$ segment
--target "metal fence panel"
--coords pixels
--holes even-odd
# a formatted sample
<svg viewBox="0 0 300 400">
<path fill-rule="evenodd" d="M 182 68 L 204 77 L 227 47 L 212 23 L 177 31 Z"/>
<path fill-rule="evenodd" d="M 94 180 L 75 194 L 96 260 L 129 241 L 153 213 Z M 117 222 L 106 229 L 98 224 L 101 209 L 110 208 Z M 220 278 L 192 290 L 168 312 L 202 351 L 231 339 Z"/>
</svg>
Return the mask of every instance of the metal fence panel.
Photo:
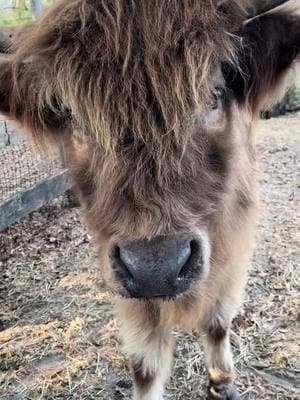
<svg viewBox="0 0 300 400">
<path fill-rule="evenodd" d="M 32 151 L 29 145 L 13 123 L 0 116 L 0 231 L 4 229 L 24 216 L 31 212 L 63 193 L 71 187 L 70 181 L 61 159 L 61 154 L 55 154 L 50 158 Z"/>
</svg>

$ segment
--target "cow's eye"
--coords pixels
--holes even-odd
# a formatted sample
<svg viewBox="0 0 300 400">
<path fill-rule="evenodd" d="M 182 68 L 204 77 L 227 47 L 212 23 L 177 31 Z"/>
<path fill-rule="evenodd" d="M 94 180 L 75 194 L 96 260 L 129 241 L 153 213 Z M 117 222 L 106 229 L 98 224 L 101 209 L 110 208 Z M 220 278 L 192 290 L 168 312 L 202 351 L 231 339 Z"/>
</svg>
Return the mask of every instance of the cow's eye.
<svg viewBox="0 0 300 400">
<path fill-rule="evenodd" d="M 216 87 L 213 92 L 212 94 L 212 98 L 210 104 L 210 109 L 212 110 L 216 110 L 222 107 L 224 98 L 225 96 L 225 91 L 224 89 L 220 87 Z"/>
<path fill-rule="evenodd" d="M 205 120 L 205 124 L 209 127 L 213 127 L 220 124 L 223 120 L 224 113 L 224 109 L 225 89 L 224 89 L 220 87 L 216 87 L 213 92 L 207 106 L 207 110 Z"/>
</svg>

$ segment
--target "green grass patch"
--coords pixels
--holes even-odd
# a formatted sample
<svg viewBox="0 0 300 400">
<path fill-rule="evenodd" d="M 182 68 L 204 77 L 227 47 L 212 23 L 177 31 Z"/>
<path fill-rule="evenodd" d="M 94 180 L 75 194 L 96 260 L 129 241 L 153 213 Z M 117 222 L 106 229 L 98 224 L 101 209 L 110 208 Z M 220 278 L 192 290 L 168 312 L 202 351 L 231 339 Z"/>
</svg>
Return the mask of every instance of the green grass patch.
<svg viewBox="0 0 300 400">
<path fill-rule="evenodd" d="M 18 25 L 32 20 L 32 14 L 30 8 L 30 0 L 16 0 L 15 4 L 16 4 L 14 8 L 1 8 L 3 2 L 0 2 L 0 25 Z M 56 0 L 42 0 L 43 7 L 54 3 Z"/>
</svg>

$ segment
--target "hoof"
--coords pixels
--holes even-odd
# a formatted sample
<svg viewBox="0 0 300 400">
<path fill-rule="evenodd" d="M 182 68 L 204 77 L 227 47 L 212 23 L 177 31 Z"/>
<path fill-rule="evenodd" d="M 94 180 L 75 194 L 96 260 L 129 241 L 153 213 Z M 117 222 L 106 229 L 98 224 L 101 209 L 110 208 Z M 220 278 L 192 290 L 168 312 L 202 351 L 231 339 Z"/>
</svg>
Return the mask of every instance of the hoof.
<svg viewBox="0 0 300 400">
<path fill-rule="evenodd" d="M 240 396 L 236 388 L 232 382 L 225 381 L 223 382 L 217 382 L 219 383 L 210 382 L 208 389 L 208 395 L 207 400 L 240 400 Z"/>
</svg>

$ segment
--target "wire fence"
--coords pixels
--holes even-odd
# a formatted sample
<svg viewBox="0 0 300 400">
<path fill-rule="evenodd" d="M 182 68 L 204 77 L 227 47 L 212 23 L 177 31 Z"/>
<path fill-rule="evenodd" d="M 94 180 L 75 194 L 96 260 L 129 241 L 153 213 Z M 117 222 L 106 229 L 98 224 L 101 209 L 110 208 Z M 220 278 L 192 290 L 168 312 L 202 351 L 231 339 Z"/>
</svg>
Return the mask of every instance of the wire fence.
<svg viewBox="0 0 300 400">
<path fill-rule="evenodd" d="M 71 187 L 61 154 L 54 154 L 50 157 L 32 151 L 32 149 L 11 121 L 6 120 L 3 116 L 0 115 L 0 232 L 4 229 L 32 211 L 33 211 L 63 193 Z"/>
<path fill-rule="evenodd" d="M 60 172 L 62 167 L 62 164 L 58 156 L 48 159 L 41 155 L 32 152 L 30 146 L 24 140 L 17 130 L 8 121 L 3 119 L 0 124 L 0 205 L 12 197 L 23 191 L 32 187 L 41 181 Z"/>
</svg>

